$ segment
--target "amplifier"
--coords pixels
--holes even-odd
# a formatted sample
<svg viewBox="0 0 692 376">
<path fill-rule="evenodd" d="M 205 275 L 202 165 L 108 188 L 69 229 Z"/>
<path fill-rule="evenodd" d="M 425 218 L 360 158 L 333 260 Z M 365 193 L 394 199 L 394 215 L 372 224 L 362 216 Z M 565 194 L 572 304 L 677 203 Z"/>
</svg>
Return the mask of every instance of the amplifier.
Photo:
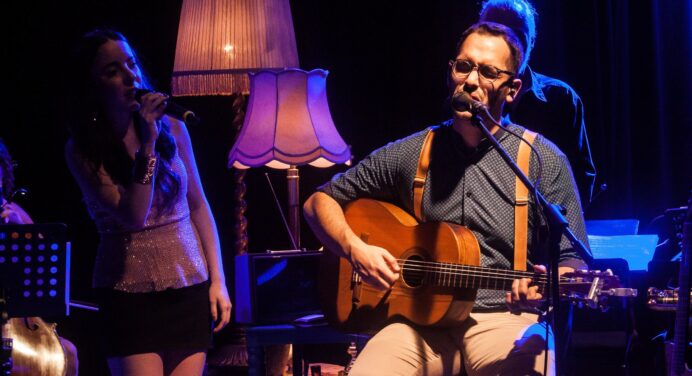
<svg viewBox="0 0 692 376">
<path fill-rule="evenodd" d="M 236 311 L 236 319 L 237 323 L 260 325 L 266 324 L 289 323 L 298 318 L 308 315 L 321 313 L 318 286 L 319 265 L 322 252 L 318 251 L 276 251 L 265 253 L 257 253 L 240 255 L 235 257 L 235 283 L 236 295 L 234 303 Z"/>
</svg>

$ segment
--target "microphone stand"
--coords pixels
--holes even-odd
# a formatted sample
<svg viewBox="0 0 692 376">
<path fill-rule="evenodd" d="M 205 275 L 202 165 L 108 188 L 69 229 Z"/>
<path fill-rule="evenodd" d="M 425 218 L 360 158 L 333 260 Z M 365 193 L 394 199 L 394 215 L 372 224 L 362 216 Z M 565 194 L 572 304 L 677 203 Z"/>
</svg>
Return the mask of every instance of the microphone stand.
<svg viewBox="0 0 692 376">
<path fill-rule="evenodd" d="M 487 116 L 492 118 L 486 108 L 471 108 L 471 110 L 473 114 L 472 123 L 479 128 L 484 135 L 496 149 L 502 158 L 535 197 L 537 203 L 547 218 L 549 233 L 549 266 L 547 275 L 549 288 L 548 310 L 550 317 L 549 321 L 554 329 L 555 353 L 555 366 L 556 374 L 559 375 L 558 361 L 561 355 L 561 348 L 556 333 L 556 321 L 559 299 L 559 278 L 558 269 L 560 242 L 563 234 L 567 237 L 574 248 L 588 265 L 593 259 L 586 247 L 574 234 L 569 227 L 569 223 L 564 216 L 560 207 L 547 201 L 541 193 L 521 170 L 511 157 L 490 132 L 477 112 L 484 111 Z"/>
</svg>

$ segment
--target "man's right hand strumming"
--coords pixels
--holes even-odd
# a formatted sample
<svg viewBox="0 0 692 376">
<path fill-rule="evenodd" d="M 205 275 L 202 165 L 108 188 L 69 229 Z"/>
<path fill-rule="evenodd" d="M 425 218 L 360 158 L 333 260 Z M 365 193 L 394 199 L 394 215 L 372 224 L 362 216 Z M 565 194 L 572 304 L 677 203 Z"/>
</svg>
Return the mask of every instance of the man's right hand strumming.
<svg viewBox="0 0 692 376">
<path fill-rule="evenodd" d="M 380 290 L 386 290 L 392 287 L 395 281 L 399 278 L 401 269 L 396 259 L 385 249 L 380 247 L 369 245 L 360 240 L 351 245 L 350 250 L 349 259 L 355 271 L 360 275 L 364 282 Z"/>
<path fill-rule="evenodd" d="M 316 192 L 307 199 L 304 205 L 305 219 L 324 246 L 332 252 L 350 261 L 354 269 L 366 283 L 380 290 L 388 290 L 399 277 L 400 269 L 396 259 L 384 248 L 369 245 L 353 233 L 345 219 L 342 208 L 333 198 L 322 192 Z"/>
</svg>

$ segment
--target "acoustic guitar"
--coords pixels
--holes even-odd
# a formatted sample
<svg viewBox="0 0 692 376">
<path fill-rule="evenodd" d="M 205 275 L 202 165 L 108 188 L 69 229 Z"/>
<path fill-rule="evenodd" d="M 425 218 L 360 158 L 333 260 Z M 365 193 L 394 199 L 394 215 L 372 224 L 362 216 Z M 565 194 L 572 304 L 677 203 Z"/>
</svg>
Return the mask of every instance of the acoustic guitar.
<svg viewBox="0 0 692 376">
<path fill-rule="evenodd" d="M 381 291 L 363 282 L 347 260 L 327 251 L 321 259 L 320 278 L 320 289 L 325 315 L 332 325 L 344 331 L 361 331 L 375 328 L 393 318 L 402 317 L 418 325 L 437 326 L 452 326 L 460 323 L 467 318 L 473 306 L 477 288 L 510 291 L 512 280 L 520 278 L 531 278 L 534 284 L 543 289 L 548 281 L 546 275 L 530 272 L 480 267 L 480 248 L 477 240 L 469 229 L 459 225 L 441 222 L 419 223 L 405 211 L 395 205 L 371 199 L 357 199 L 345 207 L 344 212 L 350 228 L 366 243 L 387 249 L 398 261 L 402 271 L 399 279 L 388 291 Z M 627 297 L 636 296 L 636 289 L 621 288 L 618 277 L 609 272 L 590 271 L 565 274 L 560 279 L 560 296 L 593 308 L 603 307 L 608 296 Z"/>
</svg>

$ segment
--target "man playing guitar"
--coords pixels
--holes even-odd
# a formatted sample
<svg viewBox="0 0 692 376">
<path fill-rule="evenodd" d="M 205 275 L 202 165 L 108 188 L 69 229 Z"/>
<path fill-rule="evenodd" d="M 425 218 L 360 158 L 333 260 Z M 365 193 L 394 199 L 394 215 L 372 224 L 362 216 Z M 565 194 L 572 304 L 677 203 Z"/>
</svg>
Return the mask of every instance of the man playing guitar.
<svg viewBox="0 0 692 376">
<path fill-rule="evenodd" d="M 348 204 L 364 197 L 393 204 L 424 222 L 444 222 L 467 227 L 476 239 L 478 266 L 492 270 L 529 269 L 539 273 L 545 271 L 543 264 L 548 259 L 547 236 L 533 198 L 524 201 L 515 199 L 515 176 L 473 123 L 471 111 L 453 111 L 453 119 L 389 144 L 374 152 L 348 171 L 335 177 L 307 200 L 304 209 L 308 223 L 328 250 L 348 260 L 366 288 L 379 290 L 385 295 L 396 297 L 404 279 L 406 266 L 388 249 L 368 243 L 376 235 L 365 231 L 355 232 L 348 221 Z M 548 354 L 548 369 L 544 370 L 547 328 L 535 312 L 543 296 L 530 278 L 514 279 L 505 291 L 478 288 L 472 312 L 462 323 L 441 328 L 415 324 L 415 320 L 391 320 L 373 336 L 356 361 L 349 375 L 456 375 L 464 368 L 467 375 L 555 373 L 552 349 Z M 501 121 L 503 105 L 513 101 L 522 84 L 515 74 L 523 59 L 523 50 L 517 38 L 510 29 L 495 23 L 480 23 L 472 26 L 461 37 L 454 60 L 450 61 L 448 81 L 450 98 L 463 93 L 486 106 L 494 120 Z M 570 226 L 578 239 L 587 244 L 584 222 L 577 189 L 566 157 L 552 142 L 539 135 L 534 139 L 528 176 L 548 200 L 565 208 Z M 506 122 L 503 129 L 486 120 L 489 130 L 510 155 L 517 155 L 521 141 L 511 133 L 522 134 L 525 128 Z M 514 258 L 515 237 L 515 206 L 528 206 L 525 259 L 522 263 Z M 560 274 L 584 268 L 585 264 L 564 237 L 560 245 Z M 429 166 L 423 179 L 416 172 L 425 153 L 429 154 Z M 413 309 L 426 310 L 425 302 Z M 427 142 L 429 133 L 435 136 Z M 552 344 L 552 333 L 547 341 Z"/>
</svg>

